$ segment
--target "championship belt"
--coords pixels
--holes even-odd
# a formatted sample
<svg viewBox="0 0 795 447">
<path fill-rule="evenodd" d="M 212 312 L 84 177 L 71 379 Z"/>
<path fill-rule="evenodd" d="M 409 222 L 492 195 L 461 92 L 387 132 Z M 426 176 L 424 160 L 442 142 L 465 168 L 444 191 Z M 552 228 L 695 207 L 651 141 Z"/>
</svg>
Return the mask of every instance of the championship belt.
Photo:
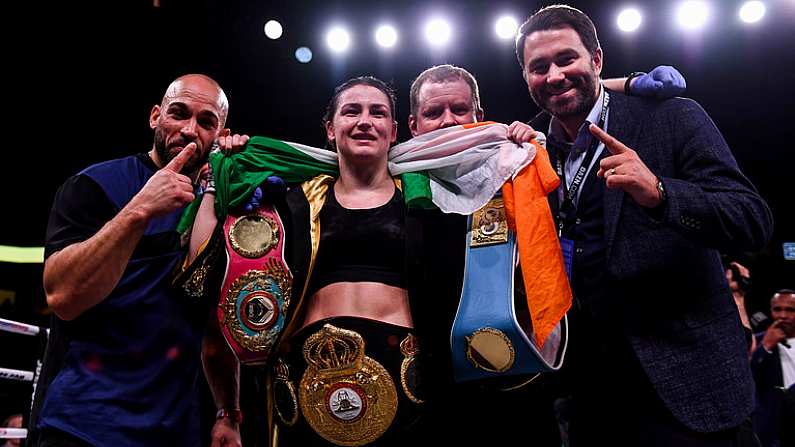
<svg viewBox="0 0 795 447">
<path fill-rule="evenodd" d="M 417 355 L 419 351 L 417 341 L 413 334 L 408 334 L 400 344 L 400 350 L 404 358 L 401 364 L 400 377 L 401 386 L 407 398 L 412 402 L 416 404 L 421 404 L 425 402 L 418 366 Z"/>
<path fill-rule="evenodd" d="M 309 337 L 303 345 L 303 355 L 308 365 L 299 384 L 299 403 L 302 414 L 314 431 L 329 442 L 343 446 L 361 446 L 374 441 L 384 434 L 393 421 L 397 411 L 397 391 L 390 375 L 380 363 L 365 355 L 365 343 L 361 335 L 356 332 L 325 324 L 319 331 Z"/>
<path fill-rule="evenodd" d="M 542 372 L 557 370 L 562 364 L 567 342 L 567 321 L 565 317 L 556 326 L 541 349 L 536 345 L 530 317 L 526 308 L 516 309 L 514 292 L 515 270 L 519 268 L 515 233 L 508 228 L 503 201 L 497 196 L 469 217 L 469 230 L 467 234 L 467 251 L 462 294 L 451 334 L 451 343 L 455 379 L 459 382 L 502 377 L 528 376 Z"/>
<path fill-rule="evenodd" d="M 281 359 L 277 359 L 274 368 L 274 379 L 273 383 L 274 405 L 277 415 L 283 424 L 287 426 L 292 426 L 297 422 L 298 416 L 298 410 L 297 397 L 294 386 L 289 377 L 289 369 L 286 363 Z"/>
<path fill-rule="evenodd" d="M 261 364 L 266 361 L 285 324 L 285 316 L 290 304 L 292 276 L 284 260 L 284 227 L 275 208 L 265 204 L 256 211 L 240 215 L 230 214 L 224 224 L 227 259 L 227 267 L 218 308 L 218 317 L 224 337 L 242 364 Z"/>
</svg>

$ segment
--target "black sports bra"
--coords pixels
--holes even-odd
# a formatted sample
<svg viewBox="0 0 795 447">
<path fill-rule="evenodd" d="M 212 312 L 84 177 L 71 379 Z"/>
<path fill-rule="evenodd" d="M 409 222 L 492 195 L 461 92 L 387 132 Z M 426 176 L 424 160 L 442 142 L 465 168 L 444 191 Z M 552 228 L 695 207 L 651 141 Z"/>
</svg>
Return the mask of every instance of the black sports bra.
<svg viewBox="0 0 795 447">
<path fill-rule="evenodd" d="M 396 188 L 393 196 L 385 205 L 367 209 L 346 209 L 337 202 L 332 184 L 329 189 L 325 203 L 320 213 L 320 225 L 321 231 L 319 248 L 311 284 L 309 290 L 309 296 L 324 286 L 338 282 L 376 282 L 398 287 L 405 288 L 405 217 L 406 211 L 401 192 Z"/>
</svg>

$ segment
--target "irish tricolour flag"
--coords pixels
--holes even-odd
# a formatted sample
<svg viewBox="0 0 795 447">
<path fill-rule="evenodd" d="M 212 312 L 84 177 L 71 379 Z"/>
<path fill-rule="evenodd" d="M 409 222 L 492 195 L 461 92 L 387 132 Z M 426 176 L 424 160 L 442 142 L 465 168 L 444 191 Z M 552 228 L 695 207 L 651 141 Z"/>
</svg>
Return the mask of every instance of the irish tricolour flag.
<svg viewBox="0 0 795 447">
<path fill-rule="evenodd" d="M 447 213 L 470 214 L 487 203 L 501 189 L 510 225 L 516 232 L 524 278 L 533 283 L 525 285 L 537 343 L 540 347 L 571 305 L 571 292 L 565 272 L 553 220 L 545 197 L 558 186 L 559 180 L 551 166 L 544 145 L 545 139 L 541 133 L 532 143 L 517 145 L 508 139 L 508 126 L 498 123 L 484 122 L 433 131 L 390 148 L 387 167 L 392 175 L 401 177 L 404 196 L 408 207 L 436 207 Z M 329 150 L 263 137 L 251 137 L 244 151 L 231 155 L 213 153 L 210 158 L 216 183 L 216 210 L 220 222 L 224 221 L 228 208 L 244 205 L 257 186 L 270 176 L 280 176 L 287 184 L 297 184 L 321 174 L 338 176 L 337 154 Z M 188 209 L 179 227 L 182 231 L 191 224 L 198 205 L 198 199 Z"/>
</svg>

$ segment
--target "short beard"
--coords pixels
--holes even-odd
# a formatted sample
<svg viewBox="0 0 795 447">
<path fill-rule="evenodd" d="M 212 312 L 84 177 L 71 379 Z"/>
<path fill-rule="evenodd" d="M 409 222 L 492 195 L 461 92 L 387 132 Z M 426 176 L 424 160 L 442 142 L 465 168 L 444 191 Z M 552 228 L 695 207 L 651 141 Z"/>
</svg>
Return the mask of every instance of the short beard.
<svg viewBox="0 0 795 447">
<path fill-rule="evenodd" d="M 554 105 L 531 94 L 532 99 L 545 111 L 557 118 L 562 119 L 586 115 L 592 109 L 595 99 L 592 94 L 590 99 L 586 93 L 578 89 L 573 101 L 567 104 L 559 105 Z"/>
<path fill-rule="evenodd" d="M 157 127 L 154 136 L 154 149 L 161 163 L 165 166 L 176 156 L 176 154 L 172 155 L 168 149 L 166 143 L 164 133 L 159 127 Z M 189 160 L 183 167 L 180 173 L 187 175 L 189 175 L 197 171 L 199 167 L 205 163 L 208 157 L 204 157 L 204 160 L 200 159 L 196 161 Z M 197 146 L 195 154 L 200 150 L 196 142 Z M 191 142 L 186 142 L 183 146 L 188 144 Z"/>
<path fill-rule="evenodd" d="M 575 90 L 575 95 L 574 99 L 566 104 L 560 105 L 553 105 L 548 98 L 530 91 L 531 97 L 536 104 L 546 112 L 559 119 L 565 119 L 582 116 L 586 116 L 592 108 L 598 96 L 598 78 L 590 73 L 579 80 L 578 79 L 573 87 Z"/>
<path fill-rule="evenodd" d="M 162 131 L 159 127 L 155 129 L 154 140 L 154 148 L 157 155 L 159 159 L 164 166 L 172 159 L 166 146 L 165 139 Z"/>
</svg>

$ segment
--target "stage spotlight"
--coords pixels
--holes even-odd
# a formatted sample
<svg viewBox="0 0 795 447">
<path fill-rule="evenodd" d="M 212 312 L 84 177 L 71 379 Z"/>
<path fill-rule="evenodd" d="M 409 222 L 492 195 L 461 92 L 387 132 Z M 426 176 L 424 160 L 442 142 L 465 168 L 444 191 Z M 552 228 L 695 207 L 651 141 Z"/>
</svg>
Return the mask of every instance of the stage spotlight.
<svg viewBox="0 0 795 447">
<path fill-rule="evenodd" d="M 451 29 L 449 24 L 445 21 L 441 19 L 432 19 L 425 25 L 425 36 L 429 43 L 434 46 L 441 46 L 447 43 L 451 36 Z"/>
<path fill-rule="evenodd" d="M 283 34 L 283 30 L 282 26 L 278 21 L 274 20 L 270 20 L 265 23 L 264 28 L 264 32 L 267 37 L 273 40 L 280 38 Z"/>
<path fill-rule="evenodd" d="M 389 25 L 381 25 L 376 29 L 375 34 L 375 39 L 378 45 L 385 48 L 390 48 L 394 46 L 397 42 L 398 37 L 397 32 L 395 28 Z"/>
<path fill-rule="evenodd" d="M 301 63 L 309 63 L 312 59 L 312 51 L 307 47 L 300 47 L 296 49 L 295 54 L 296 59 Z"/>
<path fill-rule="evenodd" d="M 706 2 L 695 0 L 689 0 L 680 4 L 677 13 L 677 18 L 680 26 L 688 30 L 695 30 L 704 26 L 708 20 L 710 12 Z"/>
<path fill-rule="evenodd" d="M 760 21 L 764 17 L 766 10 L 765 4 L 763 2 L 754 0 L 755 1 L 748 1 L 743 4 L 739 11 L 739 16 L 742 21 L 746 23 L 754 23 Z"/>
<path fill-rule="evenodd" d="M 642 21 L 642 17 L 640 11 L 634 8 L 628 8 L 621 11 L 617 17 L 617 24 L 620 30 L 627 33 L 636 31 L 639 27 Z"/>
<path fill-rule="evenodd" d="M 326 35 L 326 41 L 330 49 L 334 52 L 341 53 L 348 49 L 350 45 L 350 35 L 346 29 L 339 27 L 333 27 Z"/>
<path fill-rule="evenodd" d="M 495 29 L 497 36 L 501 39 L 513 39 L 515 36 L 518 28 L 518 24 L 515 18 L 510 16 L 503 16 L 497 20 L 495 25 Z"/>
</svg>

